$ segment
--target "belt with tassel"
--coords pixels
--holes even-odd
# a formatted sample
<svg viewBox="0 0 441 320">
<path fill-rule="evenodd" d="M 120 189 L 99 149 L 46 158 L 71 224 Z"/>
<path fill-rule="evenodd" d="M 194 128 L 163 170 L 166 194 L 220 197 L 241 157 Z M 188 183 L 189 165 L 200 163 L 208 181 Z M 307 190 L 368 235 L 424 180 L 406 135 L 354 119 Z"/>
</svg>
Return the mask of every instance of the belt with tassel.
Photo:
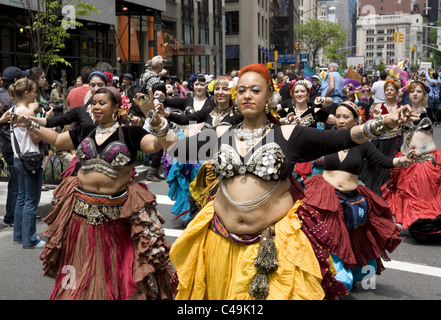
<svg viewBox="0 0 441 320">
<path fill-rule="evenodd" d="M 274 224 L 271 225 L 259 234 L 251 235 L 238 235 L 228 232 L 228 231 L 215 212 L 209 228 L 233 243 L 247 245 L 259 242 L 258 252 L 254 262 L 254 265 L 257 270 L 256 274 L 253 278 L 250 285 L 249 294 L 256 299 L 265 299 L 269 294 L 269 280 L 268 275 L 278 269 L 278 262 L 277 249 L 274 242 L 275 232 L 275 228 Z"/>
<path fill-rule="evenodd" d="M 73 212 L 78 215 L 86 219 L 88 224 L 95 225 L 100 225 L 110 220 L 115 220 L 119 218 L 121 210 L 128 196 L 128 192 L 125 191 L 116 195 L 106 195 L 89 193 L 79 189 L 80 188 L 75 188 L 74 194 L 76 199 Z"/>
</svg>

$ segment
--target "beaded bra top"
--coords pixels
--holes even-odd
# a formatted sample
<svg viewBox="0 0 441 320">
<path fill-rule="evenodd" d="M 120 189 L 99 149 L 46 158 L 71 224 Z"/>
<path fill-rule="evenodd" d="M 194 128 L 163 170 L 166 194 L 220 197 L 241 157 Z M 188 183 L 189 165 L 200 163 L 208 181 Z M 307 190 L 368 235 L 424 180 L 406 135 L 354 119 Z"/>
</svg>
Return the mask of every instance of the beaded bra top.
<svg viewBox="0 0 441 320">
<path fill-rule="evenodd" d="M 98 148 L 95 140 L 91 138 L 91 134 L 95 132 L 94 130 L 80 143 L 76 151 L 76 155 L 81 166 L 85 173 L 96 172 L 100 172 L 105 174 L 112 178 L 117 178 L 118 169 L 123 167 L 129 164 L 131 160 L 131 154 L 124 141 L 123 133 L 121 128 L 118 129 L 119 140 L 111 142 L 100 152 L 98 152 Z"/>
<path fill-rule="evenodd" d="M 433 133 L 433 123 L 424 111 L 421 115 L 421 120 L 418 122 L 412 123 L 414 122 L 408 122 L 403 124 L 402 131 L 408 133 L 403 143 L 406 147 L 409 147 L 415 132 L 422 132 L 428 134 Z M 431 160 L 434 158 L 434 154 L 423 154 L 416 158 L 415 162 L 421 163 L 427 160 Z"/>
<path fill-rule="evenodd" d="M 411 122 L 408 122 L 404 123 L 402 127 L 404 132 L 412 132 L 419 131 L 429 133 L 433 132 L 433 124 L 429 117 L 426 116 L 426 114 L 421 114 L 421 120 L 415 123 Z"/>
<path fill-rule="evenodd" d="M 230 178 L 236 175 L 250 173 L 255 175 L 265 180 L 282 180 L 288 177 L 292 172 L 294 165 L 289 163 L 284 154 L 282 147 L 288 143 L 283 137 L 281 131 L 280 126 L 274 126 L 264 138 L 259 142 L 243 157 L 237 151 L 236 141 L 233 132 L 235 126 L 229 129 L 223 136 L 219 138 L 220 146 L 212 161 L 213 163 L 213 171 L 219 180 Z M 228 144 L 224 143 L 225 139 L 228 139 Z"/>
</svg>

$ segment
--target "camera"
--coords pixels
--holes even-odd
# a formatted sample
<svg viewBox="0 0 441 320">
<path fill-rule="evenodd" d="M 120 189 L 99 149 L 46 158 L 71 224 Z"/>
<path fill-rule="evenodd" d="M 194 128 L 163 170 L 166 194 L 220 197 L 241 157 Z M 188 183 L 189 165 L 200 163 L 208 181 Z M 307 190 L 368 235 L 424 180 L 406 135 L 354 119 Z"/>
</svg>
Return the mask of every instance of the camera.
<svg viewBox="0 0 441 320">
<path fill-rule="evenodd" d="M 49 112 L 51 107 L 49 102 L 42 102 L 40 103 L 39 104 L 39 108 L 41 108 L 45 111 L 47 112 L 48 110 Z"/>
<path fill-rule="evenodd" d="M 53 108 L 54 115 L 55 114 L 63 114 L 64 110 L 64 105 L 62 102 L 58 101 L 53 101 L 51 102 L 43 102 L 39 103 L 39 107 L 43 109 L 43 110 L 47 112 L 50 111 L 51 107 Z"/>
<path fill-rule="evenodd" d="M 165 97 L 164 93 L 160 92 L 156 92 L 154 96 L 155 100 L 158 100 L 156 101 L 154 102 L 156 103 L 163 103 L 165 101 Z"/>
<path fill-rule="evenodd" d="M 178 76 L 174 75 L 166 75 L 162 77 L 161 80 L 165 81 L 178 82 L 180 81 L 180 78 Z"/>
</svg>

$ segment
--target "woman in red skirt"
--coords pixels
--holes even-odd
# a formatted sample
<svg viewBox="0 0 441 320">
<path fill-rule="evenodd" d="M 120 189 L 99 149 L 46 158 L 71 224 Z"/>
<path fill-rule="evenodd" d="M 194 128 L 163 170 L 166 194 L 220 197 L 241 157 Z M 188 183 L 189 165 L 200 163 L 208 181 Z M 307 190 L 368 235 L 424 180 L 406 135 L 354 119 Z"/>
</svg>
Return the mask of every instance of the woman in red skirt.
<svg viewBox="0 0 441 320">
<path fill-rule="evenodd" d="M 409 97 L 413 113 L 420 116 L 420 121 L 403 125 L 403 143 L 397 157 L 414 153 L 417 157 L 415 163 L 407 168 L 400 170 L 392 170 L 391 177 L 382 188 L 383 196 L 388 203 L 395 217 L 396 221 L 403 228 L 409 230 L 410 234 L 419 240 L 424 240 L 433 235 L 441 234 L 441 150 L 437 149 L 433 137 L 433 124 L 427 115 L 426 104 L 426 96 L 429 89 L 424 83 L 417 81 L 411 81 L 405 90 Z"/>
<path fill-rule="evenodd" d="M 334 237 L 340 239 L 331 252 L 333 260 L 337 270 L 337 279 L 344 283 L 347 288 L 351 290 L 354 282 L 363 280 L 380 273 L 384 268 L 380 258 L 387 259 L 386 251 L 391 252 L 401 243 L 400 230 L 395 223 L 386 201 L 374 192 L 366 187 L 359 185 L 358 178 L 364 160 L 386 168 L 393 168 L 413 163 L 406 157 L 396 158 L 384 156 L 370 141 L 358 146 L 325 156 L 323 166 L 324 170 L 323 174 L 316 175 L 306 180 L 305 197 L 303 201 L 317 210 L 329 228 Z M 350 128 L 359 123 L 358 106 L 347 101 L 340 104 L 335 113 L 337 128 L 341 130 Z"/>
</svg>

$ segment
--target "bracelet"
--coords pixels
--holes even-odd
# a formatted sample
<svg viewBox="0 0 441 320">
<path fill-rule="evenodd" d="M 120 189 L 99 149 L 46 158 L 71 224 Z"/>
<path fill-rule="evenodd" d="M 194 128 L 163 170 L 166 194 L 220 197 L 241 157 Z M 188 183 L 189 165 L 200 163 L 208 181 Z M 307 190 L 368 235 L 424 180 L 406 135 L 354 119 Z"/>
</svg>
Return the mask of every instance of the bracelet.
<svg viewBox="0 0 441 320">
<path fill-rule="evenodd" d="M 28 119 L 30 123 L 28 127 L 27 125 L 28 130 L 33 131 L 31 132 L 35 132 L 35 129 L 40 129 L 40 125 L 34 121 L 32 120 L 30 120 Z"/>
<path fill-rule="evenodd" d="M 400 167 L 408 168 L 409 166 L 409 164 L 407 164 L 401 161 L 403 158 L 407 158 L 406 156 L 402 156 L 401 158 L 400 156 L 399 163 Z"/>
<path fill-rule="evenodd" d="M 369 139 L 374 139 L 380 137 L 390 135 L 390 134 L 392 130 L 389 129 L 385 126 L 383 117 L 380 117 L 369 120 L 364 124 L 363 131 L 364 136 Z"/>
<path fill-rule="evenodd" d="M 368 120 L 363 126 L 363 133 L 364 137 L 368 139 L 369 140 L 374 139 L 379 137 L 373 133 L 372 130 L 372 122 L 375 120 Z"/>
<path fill-rule="evenodd" d="M 384 119 L 380 116 L 372 120 L 371 127 L 370 125 L 372 133 L 376 136 L 381 136 L 382 134 L 385 130 Z"/>
<path fill-rule="evenodd" d="M 362 124 L 360 127 L 360 133 L 362 137 L 362 138 L 367 139 L 369 138 L 365 135 L 364 130 L 364 128 L 365 124 Z"/>
<path fill-rule="evenodd" d="M 145 121 L 147 121 L 149 131 L 156 137 L 159 139 L 164 139 L 167 137 L 168 131 L 171 129 L 167 120 L 161 117 L 161 123 L 157 126 L 152 126 L 151 123 L 152 119 L 151 118 Z"/>
</svg>

